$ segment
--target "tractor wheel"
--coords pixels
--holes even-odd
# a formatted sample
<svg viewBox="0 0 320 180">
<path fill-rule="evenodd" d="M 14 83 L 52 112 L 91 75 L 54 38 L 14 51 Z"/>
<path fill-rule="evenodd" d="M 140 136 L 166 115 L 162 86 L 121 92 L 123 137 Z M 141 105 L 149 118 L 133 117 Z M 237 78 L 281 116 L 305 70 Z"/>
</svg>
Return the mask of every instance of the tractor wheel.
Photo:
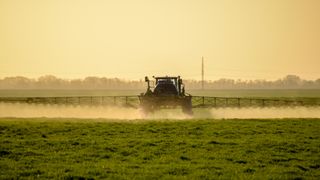
<svg viewBox="0 0 320 180">
<path fill-rule="evenodd" d="M 192 106 L 191 98 L 187 98 L 183 100 L 182 103 L 182 109 L 183 113 L 187 114 L 188 115 L 193 115 Z"/>
<path fill-rule="evenodd" d="M 142 107 L 141 105 L 143 113 L 147 115 L 154 112 L 154 108 L 153 107 L 149 105 L 150 106 L 143 105 Z"/>
<path fill-rule="evenodd" d="M 147 98 L 143 100 L 140 105 L 142 109 L 143 113 L 147 115 L 147 114 L 155 112 L 154 111 L 154 106 L 152 102 L 149 98 L 147 100 Z"/>
</svg>

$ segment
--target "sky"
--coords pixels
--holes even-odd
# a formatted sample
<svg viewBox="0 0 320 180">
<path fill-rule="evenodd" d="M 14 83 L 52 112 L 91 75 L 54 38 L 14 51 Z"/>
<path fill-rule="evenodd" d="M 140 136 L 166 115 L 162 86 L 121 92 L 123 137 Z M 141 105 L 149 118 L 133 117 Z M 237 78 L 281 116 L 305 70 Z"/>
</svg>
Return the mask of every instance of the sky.
<svg viewBox="0 0 320 180">
<path fill-rule="evenodd" d="M 320 77 L 320 0 L 185 0 L 65 0 L 0 0 L 0 78 L 11 76 L 25 76 L 33 78 L 49 74 L 68 79 L 90 76 L 118 77 L 125 79 L 143 79 L 145 75 L 179 75 L 187 79 L 201 79 L 201 56 L 205 58 L 205 79 L 215 80 L 222 78 L 245 79 L 259 79 L 274 80 L 290 74 L 294 74 L 306 79 L 314 80 Z"/>
</svg>

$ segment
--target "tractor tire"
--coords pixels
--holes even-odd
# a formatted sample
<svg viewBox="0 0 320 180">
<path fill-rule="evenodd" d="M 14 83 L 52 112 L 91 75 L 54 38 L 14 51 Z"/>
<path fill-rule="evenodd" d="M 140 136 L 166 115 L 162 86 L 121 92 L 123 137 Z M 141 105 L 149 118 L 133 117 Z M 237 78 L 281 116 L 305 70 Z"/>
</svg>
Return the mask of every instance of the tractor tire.
<svg viewBox="0 0 320 180">
<path fill-rule="evenodd" d="M 184 113 L 191 116 L 193 115 L 192 107 L 192 103 L 191 98 L 185 98 L 182 102 L 182 109 L 183 113 Z"/>
<path fill-rule="evenodd" d="M 140 103 L 140 107 L 141 107 L 144 114 L 146 114 L 146 115 L 154 112 L 154 105 L 152 101 L 152 98 L 151 100 L 148 96 L 147 98 L 144 98 Z"/>
</svg>

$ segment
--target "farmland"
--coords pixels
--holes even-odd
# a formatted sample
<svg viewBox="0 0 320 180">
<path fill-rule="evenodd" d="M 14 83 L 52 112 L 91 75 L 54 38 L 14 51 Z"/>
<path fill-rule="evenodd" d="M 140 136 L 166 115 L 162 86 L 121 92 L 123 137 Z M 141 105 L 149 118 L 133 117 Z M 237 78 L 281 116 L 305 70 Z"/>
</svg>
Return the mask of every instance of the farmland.
<svg viewBox="0 0 320 180">
<path fill-rule="evenodd" d="M 249 179 L 301 179 L 305 178 L 314 179 L 320 179 L 320 119 L 293 119 L 241 120 L 237 119 L 225 120 L 202 119 L 186 120 L 139 120 L 127 122 L 125 120 L 81 119 L 17 118 L 1 118 L 0 123 L 0 179 L 23 178 L 34 178 L 99 179 L 103 178 L 120 179 L 149 179 L 153 178 L 174 179 L 228 179 L 232 178 Z"/>
</svg>

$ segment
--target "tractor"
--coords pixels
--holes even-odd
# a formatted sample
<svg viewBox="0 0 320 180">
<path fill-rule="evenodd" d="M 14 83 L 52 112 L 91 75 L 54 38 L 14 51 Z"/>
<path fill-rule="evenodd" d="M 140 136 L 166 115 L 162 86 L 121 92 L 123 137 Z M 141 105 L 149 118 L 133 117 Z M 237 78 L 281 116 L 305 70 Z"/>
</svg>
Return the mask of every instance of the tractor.
<svg viewBox="0 0 320 180">
<path fill-rule="evenodd" d="M 149 78 L 146 75 L 145 82 L 147 82 L 147 91 L 139 96 L 140 105 L 145 113 L 151 113 L 157 110 L 164 108 L 172 108 L 181 107 L 183 112 L 186 114 L 191 115 L 193 114 L 192 107 L 192 95 L 185 93 L 185 88 L 180 77 L 181 76 L 173 77 L 166 76 L 162 77 L 153 77 L 155 80 L 155 84 L 151 87 Z"/>
</svg>

